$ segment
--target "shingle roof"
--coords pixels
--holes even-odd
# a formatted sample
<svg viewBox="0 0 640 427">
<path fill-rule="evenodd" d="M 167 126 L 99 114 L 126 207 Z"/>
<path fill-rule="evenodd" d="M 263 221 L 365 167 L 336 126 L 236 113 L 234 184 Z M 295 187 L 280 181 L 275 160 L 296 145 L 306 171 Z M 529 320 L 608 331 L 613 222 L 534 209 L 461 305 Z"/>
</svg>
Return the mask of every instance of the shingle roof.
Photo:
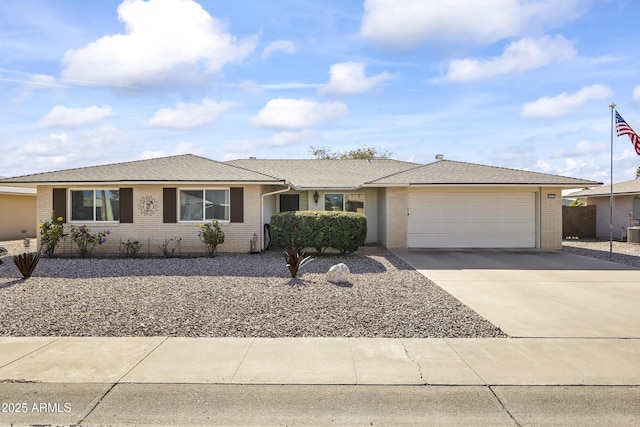
<svg viewBox="0 0 640 427">
<path fill-rule="evenodd" d="M 228 164 L 286 179 L 295 189 L 311 189 L 315 188 L 340 189 L 360 188 L 363 184 L 376 179 L 420 166 L 419 164 L 387 159 L 358 160 L 308 159 L 241 159 L 225 162 Z"/>
<path fill-rule="evenodd" d="M 640 194 L 640 179 L 636 179 L 613 184 L 613 195 Z M 611 192 L 611 185 L 607 185 L 589 189 L 577 191 L 566 196 L 569 197 L 592 197 L 605 196 L 609 197 Z"/>
<path fill-rule="evenodd" d="M 372 181 L 368 184 L 375 185 L 444 185 L 448 184 L 457 185 L 467 184 L 472 185 L 486 185 L 490 184 L 501 185 L 550 185 L 571 188 L 592 186 L 602 184 L 597 182 L 549 174 L 482 165 L 448 160 L 442 160 L 421 166 L 383 178 Z"/>
<path fill-rule="evenodd" d="M 102 182 L 234 182 L 253 182 L 276 183 L 281 180 L 261 173 L 244 169 L 228 164 L 193 155 L 183 155 L 87 167 L 15 177 L 0 181 L 1 182 L 11 183 Z"/>
<path fill-rule="evenodd" d="M 298 189 L 355 189 L 365 186 L 424 185 L 550 185 L 568 188 L 590 187 L 602 184 L 597 182 L 541 173 L 446 160 L 439 161 L 426 165 L 387 159 L 349 160 L 287 159 L 276 160 L 244 159 L 229 161 L 224 163 L 192 155 L 181 155 L 152 159 L 103 165 L 22 176 L 0 180 L 0 184 L 12 184 L 35 185 L 41 183 L 92 183 L 155 182 L 243 183 L 252 182 L 268 184 L 289 184 Z"/>
</svg>

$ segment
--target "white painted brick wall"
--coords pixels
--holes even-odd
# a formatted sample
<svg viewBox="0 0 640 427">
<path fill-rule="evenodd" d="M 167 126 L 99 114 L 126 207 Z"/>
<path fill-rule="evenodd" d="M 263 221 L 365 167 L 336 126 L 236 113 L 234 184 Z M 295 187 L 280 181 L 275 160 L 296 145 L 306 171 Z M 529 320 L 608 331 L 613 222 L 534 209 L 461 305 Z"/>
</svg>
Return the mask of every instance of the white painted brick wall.
<svg viewBox="0 0 640 427">
<path fill-rule="evenodd" d="M 562 247 L 562 188 L 541 188 L 540 207 L 540 248 L 544 250 L 560 250 Z M 555 198 L 549 198 L 548 194 L 555 194 Z"/>
<path fill-rule="evenodd" d="M 163 223 L 162 200 L 162 185 L 139 185 L 133 186 L 133 223 L 129 224 L 111 223 L 85 223 L 95 233 L 105 230 L 109 230 L 106 243 L 102 245 L 96 245 L 94 252 L 115 254 L 119 252 L 121 244 L 129 239 L 138 240 L 144 245 L 139 253 L 144 254 L 161 255 L 160 245 L 167 239 L 182 238 L 180 246 L 182 253 L 205 253 L 205 247 L 198 237 L 200 223 Z M 259 185 L 246 185 L 244 189 L 244 223 L 221 223 L 221 227 L 225 234 L 225 242 L 216 249 L 221 252 L 249 252 L 251 239 L 254 233 L 257 235 L 257 247 L 261 248 L 262 228 L 260 217 L 260 208 L 261 194 Z M 38 186 L 37 218 L 39 223 L 49 220 L 51 216 L 52 202 L 52 189 L 61 186 Z M 152 196 L 157 200 L 158 210 L 152 215 L 144 215 L 139 208 L 140 199 L 144 196 Z M 70 255 L 75 253 L 76 249 L 75 244 L 68 238 L 55 253 Z M 64 228 L 67 233 L 73 225 L 79 226 L 83 223 L 67 223 Z M 78 186 L 72 188 L 84 188 Z"/>
<path fill-rule="evenodd" d="M 405 187 L 389 187 L 386 192 L 387 219 L 386 220 L 386 248 L 391 249 L 406 248 L 407 244 L 407 230 L 408 220 L 407 216 L 408 202 L 408 189 Z"/>
</svg>

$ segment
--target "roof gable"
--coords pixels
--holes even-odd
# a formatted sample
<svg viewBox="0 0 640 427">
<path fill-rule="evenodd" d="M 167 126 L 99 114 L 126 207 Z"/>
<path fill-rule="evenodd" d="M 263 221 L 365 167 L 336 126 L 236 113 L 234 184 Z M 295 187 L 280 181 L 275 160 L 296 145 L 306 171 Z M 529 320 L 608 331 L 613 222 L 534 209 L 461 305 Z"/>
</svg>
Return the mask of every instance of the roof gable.
<svg viewBox="0 0 640 427">
<path fill-rule="evenodd" d="M 549 174 L 491 166 L 447 160 L 441 160 L 435 162 L 372 181 L 368 184 L 385 185 L 550 185 L 564 187 L 580 187 L 597 185 L 602 184 L 597 182 Z"/>
<path fill-rule="evenodd" d="M 622 195 L 627 194 L 631 195 L 636 194 L 640 194 L 640 179 L 636 179 L 613 184 L 613 195 Z M 568 197 L 598 197 L 605 196 L 609 197 L 611 193 L 611 185 L 607 185 L 589 189 L 582 190 L 569 194 Z"/>
<path fill-rule="evenodd" d="M 259 182 L 273 183 L 281 180 L 255 171 L 251 171 L 228 164 L 193 155 L 192 154 L 173 156 L 79 168 L 29 175 L 7 179 L 0 182 L 31 183 L 50 183 L 63 182 L 67 183 L 124 182 Z"/>
</svg>

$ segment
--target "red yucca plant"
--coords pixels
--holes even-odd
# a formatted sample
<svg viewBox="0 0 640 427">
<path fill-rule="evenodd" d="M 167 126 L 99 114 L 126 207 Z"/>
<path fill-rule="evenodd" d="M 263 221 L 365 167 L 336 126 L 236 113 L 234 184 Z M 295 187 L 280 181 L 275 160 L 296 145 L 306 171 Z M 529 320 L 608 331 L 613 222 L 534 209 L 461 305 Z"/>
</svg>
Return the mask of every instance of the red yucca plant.
<svg viewBox="0 0 640 427">
<path fill-rule="evenodd" d="M 24 279 L 28 279 L 32 274 L 39 261 L 40 257 L 40 253 L 22 253 L 24 254 L 14 256 L 13 261 L 16 266 L 22 275 Z"/>
</svg>

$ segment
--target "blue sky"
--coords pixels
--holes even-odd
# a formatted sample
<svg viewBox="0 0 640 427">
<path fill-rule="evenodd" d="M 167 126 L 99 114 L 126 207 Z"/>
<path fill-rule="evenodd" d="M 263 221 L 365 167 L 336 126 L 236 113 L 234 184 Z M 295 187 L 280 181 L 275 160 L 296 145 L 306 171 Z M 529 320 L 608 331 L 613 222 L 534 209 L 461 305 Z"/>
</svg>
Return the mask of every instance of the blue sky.
<svg viewBox="0 0 640 427">
<path fill-rule="evenodd" d="M 448 159 L 544 172 L 609 182 L 611 101 L 633 129 L 640 133 L 640 36 L 637 26 L 640 2 L 632 0 L 289 0 L 269 1 L 156 0 L 94 1 L 50 0 L 3 0 L 0 4 L 0 139 L 0 176 L 12 176 L 84 166 L 190 153 L 222 161 L 240 158 L 310 158 L 309 146 L 326 147 L 337 151 L 366 146 L 378 148 L 401 160 L 430 163 L 438 153 Z M 633 179 L 640 162 L 627 136 L 614 139 L 614 182 Z"/>
</svg>

